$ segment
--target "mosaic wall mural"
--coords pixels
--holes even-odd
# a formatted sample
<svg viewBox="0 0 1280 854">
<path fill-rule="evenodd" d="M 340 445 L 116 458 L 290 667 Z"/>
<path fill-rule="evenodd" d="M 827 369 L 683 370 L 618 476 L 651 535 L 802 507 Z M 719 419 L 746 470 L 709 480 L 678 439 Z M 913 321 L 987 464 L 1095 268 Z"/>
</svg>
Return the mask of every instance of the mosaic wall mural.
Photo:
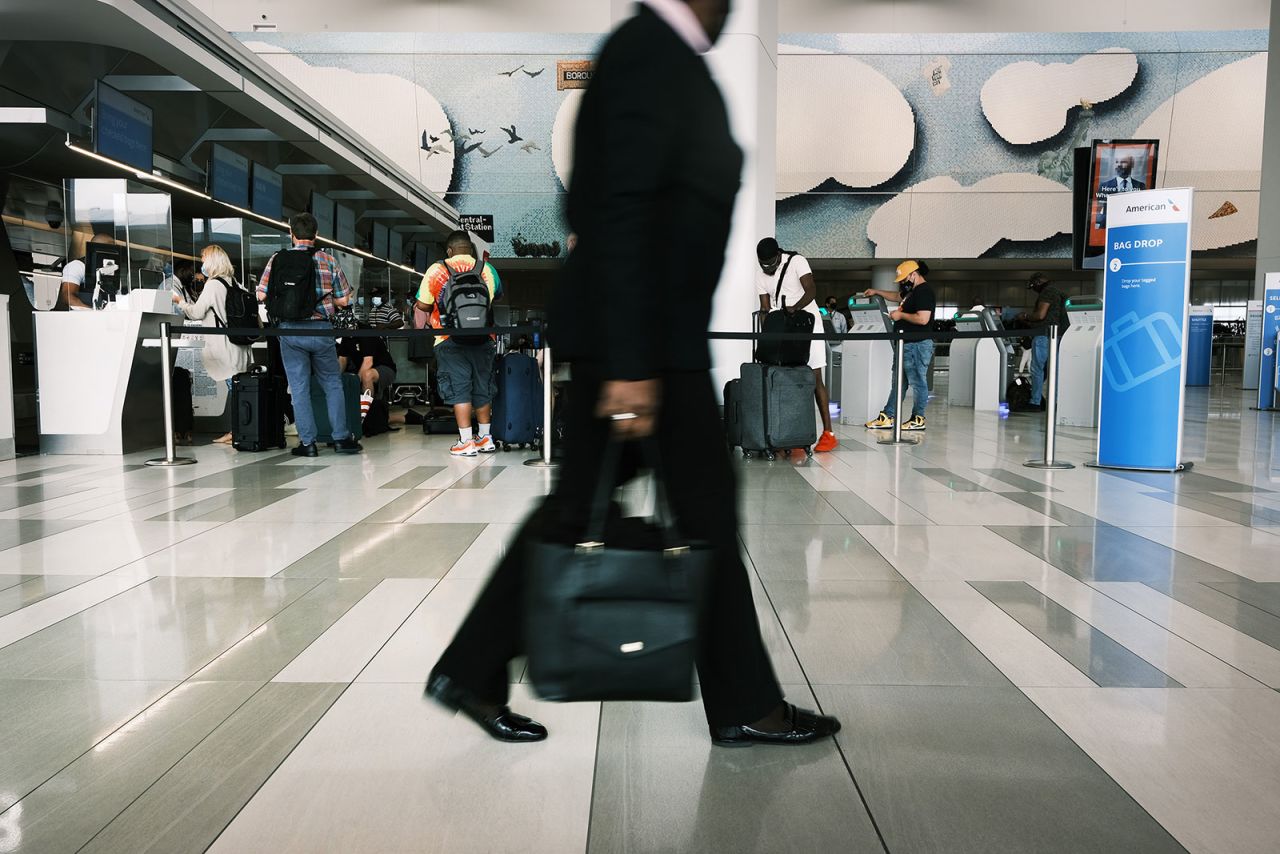
<svg viewBox="0 0 1280 854">
<path fill-rule="evenodd" d="M 1159 185 L 1197 187 L 1194 248 L 1203 252 L 1249 255 L 1256 240 L 1266 66 L 1265 31 L 1210 33 L 975 34 L 926 36 L 783 35 L 780 40 L 777 229 L 780 241 L 816 257 L 1070 258 L 1072 149 L 1094 138 L 1159 138 Z"/>
<path fill-rule="evenodd" d="M 780 38 L 777 232 L 781 242 L 815 257 L 1043 258 L 1070 257 L 1071 149 L 1093 138 L 1160 138 L 1160 185 L 1197 187 L 1195 249 L 1203 252 L 1248 255 L 1256 241 L 1267 39 L 1265 31 L 1211 33 L 969 34 L 927 36 L 790 34 Z M 334 113 L 463 213 L 494 216 L 494 255 L 535 257 L 562 250 L 567 227 L 562 213 L 572 154 L 572 128 L 582 92 L 557 87 L 557 63 L 589 59 L 601 43 L 598 35 L 246 33 L 239 38 L 287 77 L 319 95 Z"/>
</svg>

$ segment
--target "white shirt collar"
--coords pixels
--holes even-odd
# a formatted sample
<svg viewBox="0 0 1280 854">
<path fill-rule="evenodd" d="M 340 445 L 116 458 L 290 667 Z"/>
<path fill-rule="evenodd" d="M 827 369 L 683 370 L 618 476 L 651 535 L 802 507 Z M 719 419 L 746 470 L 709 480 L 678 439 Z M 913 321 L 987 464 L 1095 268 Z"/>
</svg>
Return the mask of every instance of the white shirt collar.
<svg viewBox="0 0 1280 854">
<path fill-rule="evenodd" d="M 675 31 L 678 36 L 697 54 L 703 54 L 711 49 L 712 43 L 696 16 L 684 0 L 640 0 L 641 4 L 647 6 Z"/>
</svg>

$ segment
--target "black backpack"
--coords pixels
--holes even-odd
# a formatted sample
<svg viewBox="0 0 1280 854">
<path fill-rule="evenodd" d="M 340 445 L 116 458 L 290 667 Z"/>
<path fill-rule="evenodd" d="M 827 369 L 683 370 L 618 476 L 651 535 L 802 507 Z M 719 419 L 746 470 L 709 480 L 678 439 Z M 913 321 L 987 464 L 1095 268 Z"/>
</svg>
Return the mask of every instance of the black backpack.
<svg viewBox="0 0 1280 854">
<path fill-rule="evenodd" d="M 490 290 L 483 277 L 485 261 L 481 258 L 470 271 L 459 272 L 446 262 L 443 263 L 449 272 L 449 278 L 440 295 L 442 327 L 455 330 L 480 329 L 493 326 L 493 320 Z M 478 344 L 488 340 L 487 336 L 465 336 L 453 335 L 450 339 L 462 344 Z"/>
<path fill-rule="evenodd" d="M 269 317 L 274 324 L 283 321 L 302 321 L 312 319 L 317 307 L 323 300 L 325 295 L 319 289 L 314 257 L 318 250 L 314 247 L 298 249 L 282 250 L 272 256 L 267 289 L 266 305 Z"/>
<path fill-rule="evenodd" d="M 226 319 L 218 319 L 215 311 L 215 320 L 218 326 L 230 329 L 261 329 L 261 324 L 256 296 L 232 280 L 219 278 L 226 291 L 225 307 Z M 261 339 L 261 335 L 228 335 L 229 343 L 244 346 L 250 345 Z"/>
</svg>

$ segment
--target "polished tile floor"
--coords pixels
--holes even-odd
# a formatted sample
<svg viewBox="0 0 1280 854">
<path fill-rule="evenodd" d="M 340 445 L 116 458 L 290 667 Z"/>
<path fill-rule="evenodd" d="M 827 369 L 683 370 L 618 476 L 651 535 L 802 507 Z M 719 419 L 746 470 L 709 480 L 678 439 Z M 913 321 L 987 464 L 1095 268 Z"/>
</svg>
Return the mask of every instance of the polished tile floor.
<svg viewBox="0 0 1280 854">
<path fill-rule="evenodd" d="M 1188 408 L 1186 449 L 1196 468 L 1178 476 L 1075 470 L 1043 474 L 1020 465 L 1040 450 L 1040 421 L 934 408 L 921 445 L 887 449 L 861 430 L 843 429 L 840 450 L 812 459 L 741 462 L 742 540 L 765 636 L 791 699 L 839 715 L 846 726 L 836 741 L 799 749 L 713 750 L 696 704 L 543 704 L 532 699 L 518 661 L 511 671 L 517 705 L 549 724 L 554 737 L 539 746 L 504 746 L 421 699 L 421 682 L 523 516 L 550 484 L 512 453 L 463 462 L 447 456 L 448 439 L 407 432 L 368 441 L 364 456 L 309 459 L 198 446 L 199 465 L 170 471 L 141 467 L 147 453 L 125 458 L 30 457 L 0 464 L 0 852 L 810 852 L 1276 852 L 1280 825 L 1280 419 L 1249 411 L 1236 390 L 1196 391 Z M 1064 430 L 1058 455 L 1079 464 L 1091 457 L 1092 432 Z"/>
</svg>

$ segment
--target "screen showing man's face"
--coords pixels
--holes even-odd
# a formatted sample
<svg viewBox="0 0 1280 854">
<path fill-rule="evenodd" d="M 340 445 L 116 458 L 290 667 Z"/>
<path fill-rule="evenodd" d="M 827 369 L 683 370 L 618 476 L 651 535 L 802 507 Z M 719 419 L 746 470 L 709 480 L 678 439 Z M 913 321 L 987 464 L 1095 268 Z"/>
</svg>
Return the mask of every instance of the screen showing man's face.
<svg viewBox="0 0 1280 854">
<path fill-rule="evenodd" d="M 1115 170 L 1116 174 L 1119 178 L 1126 179 L 1130 178 L 1132 172 L 1135 164 L 1132 156 L 1123 156 L 1116 161 Z"/>
</svg>

